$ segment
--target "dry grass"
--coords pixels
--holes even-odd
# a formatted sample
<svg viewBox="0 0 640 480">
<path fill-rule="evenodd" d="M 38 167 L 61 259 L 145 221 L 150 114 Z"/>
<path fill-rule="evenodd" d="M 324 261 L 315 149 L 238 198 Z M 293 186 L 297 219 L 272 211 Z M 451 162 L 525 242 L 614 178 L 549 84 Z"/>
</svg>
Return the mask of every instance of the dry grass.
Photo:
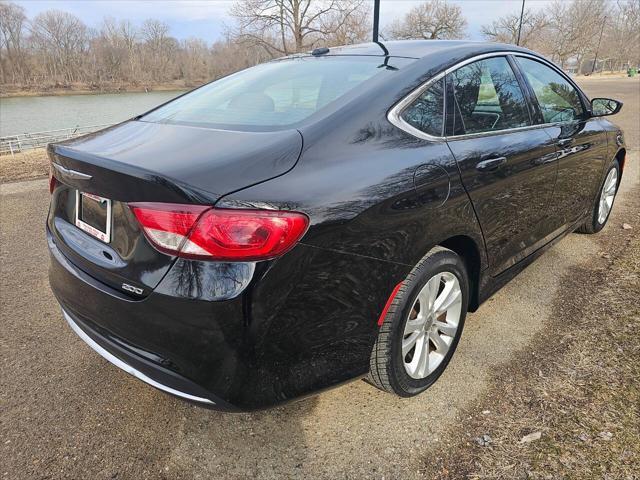
<svg viewBox="0 0 640 480">
<path fill-rule="evenodd" d="M 49 169 L 49 162 L 45 148 L 38 149 L 28 150 L 24 152 L 13 155 L 4 155 L 0 156 L 0 183 L 37 178 L 48 175 Z"/>
<path fill-rule="evenodd" d="M 553 316 L 542 335 L 513 361 L 496 371 L 491 391 L 460 418 L 459 428 L 444 437 L 453 439 L 437 449 L 434 456 L 425 460 L 425 477 L 431 478 L 460 479 L 640 479 L 640 287 L 640 236 L 637 229 L 640 224 L 639 198 L 635 200 L 633 217 L 626 220 L 636 226 L 634 230 L 622 230 L 619 224 L 610 225 L 606 234 L 606 253 L 601 254 L 601 265 L 578 269 L 565 279 L 564 296 L 556 303 Z M 523 436 L 541 431 L 541 439 L 522 443 Z M 490 437 L 489 444 L 481 447 L 476 439 L 485 435 Z"/>
<path fill-rule="evenodd" d="M 5 84 L 0 86 L 0 98 L 20 97 L 29 96 L 53 96 L 76 95 L 92 95 L 104 93 L 144 92 L 153 91 L 182 91 L 205 83 L 208 79 L 203 79 L 200 81 L 188 82 L 185 80 L 178 80 L 161 84 L 137 85 L 119 83 L 89 84 L 78 83 L 65 86 L 45 85 L 39 85 L 29 86 Z"/>
<path fill-rule="evenodd" d="M 581 80 L 600 79 L 612 79 L 625 78 L 629 78 L 627 72 L 623 71 L 611 72 L 606 71 L 604 72 L 596 72 L 592 74 L 588 75 L 583 75 L 577 78 Z"/>
</svg>

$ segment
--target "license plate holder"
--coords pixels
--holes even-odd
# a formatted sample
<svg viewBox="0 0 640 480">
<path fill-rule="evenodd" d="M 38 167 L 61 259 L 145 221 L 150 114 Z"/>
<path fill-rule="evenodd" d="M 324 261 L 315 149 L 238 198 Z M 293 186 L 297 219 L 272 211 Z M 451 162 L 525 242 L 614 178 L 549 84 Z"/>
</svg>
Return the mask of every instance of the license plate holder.
<svg viewBox="0 0 640 480">
<path fill-rule="evenodd" d="M 112 200 L 92 194 L 76 190 L 76 206 L 75 225 L 83 231 L 105 243 L 110 243 L 111 237 L 112 209 Z"/>
</svg>

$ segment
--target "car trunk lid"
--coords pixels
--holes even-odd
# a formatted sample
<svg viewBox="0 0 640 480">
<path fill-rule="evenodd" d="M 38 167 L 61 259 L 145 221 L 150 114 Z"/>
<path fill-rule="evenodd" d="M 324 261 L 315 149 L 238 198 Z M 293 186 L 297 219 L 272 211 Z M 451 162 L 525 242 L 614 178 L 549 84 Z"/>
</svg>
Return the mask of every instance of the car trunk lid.
<svg viewBox="0 0 640 480">
<path fill-rule="evenodd" d="M 148 242 L 128 202 L 152 202 L 212 205 L 223 195 L 282 175 L 295 166 L 302 147 L 302 138 L 296 130 L 273 132 L 248 132 L 217 130 L 131 121 L 94 134 L 51 145 L 49 151 L 58 185 L 53 192 L 48 222 L 49 229 L 59 249 L 77 266 L 90 275 L 108 285 L 135 298 L 143 298 L 157 285 L 176 258 L 157 251 Z"/>
</svg>

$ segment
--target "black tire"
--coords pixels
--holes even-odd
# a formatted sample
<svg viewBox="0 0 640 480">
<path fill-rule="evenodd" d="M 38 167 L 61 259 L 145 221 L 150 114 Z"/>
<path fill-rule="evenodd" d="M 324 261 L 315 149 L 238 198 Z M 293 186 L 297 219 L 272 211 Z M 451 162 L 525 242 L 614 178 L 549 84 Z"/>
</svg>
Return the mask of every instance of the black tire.
<svg viewBox="0 0 640 480">
<path fill-rule="evenodd" d="M 617 175 L 618 183 L 613 201 L 615 204 L 615 199 L 617 195 L 617 191 L 620 179 L 620 171 L 618 159 L 615 159 L 608 168 L 603 178 L 597 195 L 595 199 L 592 211 L 590 217 L 575 231 L 579 233 L 592 234 L 597 233 L 605 227 L 613 207 L 612 203 L 611 209 L 602 223 L 600 223 L 598 217 L 599 213 L 600 199 L 607 178 L 611 170 L 615 169 Z"/>
<path fill-rule="evenodd" d="M 403 397 L 415 396 L 430 387 L 442 374 L 454 353 L 463 329 L 469 300 L 469 281 L 464 262 L 455 252 L 441 247 L 436 247 L 429 252 L 416 266 L 403 282 L 385 317 L 371 355 L 369 376 L 365 380 L 382 390 Z M 418 379 L 410 377 L 405 369 L 402 354 L 402 343 L 405 325 L 419 293 L 431 277 L 442 272 L 450 272 L 456 276 L 460 286 L 462 301 L 460 317 L 457 330 L 447 352 L 439 365 L 426 378 Z"/>
</svg>

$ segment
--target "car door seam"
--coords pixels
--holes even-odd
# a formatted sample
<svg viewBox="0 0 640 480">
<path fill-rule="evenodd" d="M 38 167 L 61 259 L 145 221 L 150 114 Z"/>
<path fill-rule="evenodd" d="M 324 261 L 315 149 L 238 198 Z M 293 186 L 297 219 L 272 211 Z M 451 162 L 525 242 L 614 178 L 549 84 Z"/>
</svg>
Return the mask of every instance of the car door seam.
<svg viewBox="0 0 640 480">
<path fill-rule="evenodd" d="M 459 163 L 454 153 L 449 144 L 448 140 L 445 139 L 445 142 L 454 160 L 456 165 L 456 169 L 458 173 L 458 178 L 463 189 L 467 197 L 467 199 L 472 209 L 481 234 L 484 248 L 484 256 L 487 261 L 481 263 L 484 263 L 483 271 L 489 267 L 488 256 L 488 252 L 486 243 L 485 234 L 474 204 L 468 191 L 462 179 L 462 174 Z"/>
</svg>

